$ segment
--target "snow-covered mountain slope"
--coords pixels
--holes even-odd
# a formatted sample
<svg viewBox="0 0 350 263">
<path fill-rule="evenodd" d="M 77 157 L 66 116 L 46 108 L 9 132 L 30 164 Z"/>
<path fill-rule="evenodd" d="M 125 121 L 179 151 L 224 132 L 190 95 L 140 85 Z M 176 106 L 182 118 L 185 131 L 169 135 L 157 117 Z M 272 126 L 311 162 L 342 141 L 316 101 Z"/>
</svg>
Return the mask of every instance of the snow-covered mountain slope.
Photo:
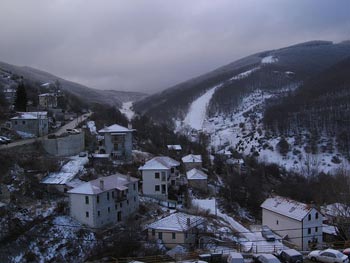
<svg viewBox="0 0 350 263">
<path fill-rule="evenodd" d="M 211 146 L 218 152 L 223 152 L 230 149 L 235 150 L 244 155 L 252 155 L 257 157 L 261 161 L 268 163 L 275 163 L 286 168 L 308 176 L 322 171 L 334 173 L 340 170 L 347 170 L 350 168 L 348 160 L 333 146 L 336 145 L 334 137 L 330 137 L 325 134 L 321 134 L 315 147 L 317 150 L 310 150 L 310 139 L 313 135 L 307 130 L 301 131 L 297 137 L 293 135 L 284 137 L 279 134 L 275 134 L 264 129 L 263 120 L 267 100 L 273 98 L 278 98 L 294 91 L 300 86 L 300 82 L 295 82 L 277 90 L 264 90 L 257 88 L 248 93 L 235 108 L 234 112 L 226 113 L 218 113 L 211 117 L 207 115 L 209 102 L 219 87 L 225 84 L 224 82 L 215 86 L 199 97 L 190 105 L 189 110 L 183 122 L 177 121 L 177 130 L 190 136 L 195 140 L 198 133 L 192 130 L 201 131 L 209 135 Z M 255 67 L 233 77 L 228 80 L 248 78 L 254 72 L 260 70 L 260 67 Z M 268 56 L 261 59 L 261 64 L 277 62 L 279 58 Z M 287 143 L 287 149 L 281 152 L 279 144 L 283 137 Z"/>
</svg>

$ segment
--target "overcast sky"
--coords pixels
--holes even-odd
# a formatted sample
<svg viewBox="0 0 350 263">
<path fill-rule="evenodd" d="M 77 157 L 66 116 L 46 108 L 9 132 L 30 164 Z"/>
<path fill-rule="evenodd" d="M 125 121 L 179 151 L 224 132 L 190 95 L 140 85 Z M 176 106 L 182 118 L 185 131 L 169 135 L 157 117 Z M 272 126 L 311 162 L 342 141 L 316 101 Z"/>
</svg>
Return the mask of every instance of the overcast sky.
<svg viewBox="0 0 350 263">
<path fill-rule="evenodd" d="M 338 41 L 350 39 L 350 0 L 172 0 L 22 0 L 0 0 L 0 60 L 11 64 L 31 66 L 94 88 L 132 91 L 155 92 L 214 69 L 256 52 L 285 46 L 315 39 Z"/>
</svg>

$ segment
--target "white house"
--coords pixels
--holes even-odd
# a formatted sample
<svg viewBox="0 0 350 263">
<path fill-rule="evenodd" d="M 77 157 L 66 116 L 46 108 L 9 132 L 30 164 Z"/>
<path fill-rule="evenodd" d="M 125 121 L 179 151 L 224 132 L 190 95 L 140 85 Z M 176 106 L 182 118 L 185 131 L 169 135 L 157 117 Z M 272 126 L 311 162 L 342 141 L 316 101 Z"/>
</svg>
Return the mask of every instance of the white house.
<svg viewBox="0 0 350 263">
<path fill-rule="evenodd" d="M 102 144 L 99 150 L 101 154 L 105 153 L 110 155 L 114 159 L 128 162 L 132 161 L 132 133 L 134 130 L 115 124 L 108 127 L 106 127 L 98 131 L 98 132 L 104 136 Z"/>
<path fill-rule="evenodd" d="M 48 134 L 48 119 L 47 112 L 18 112 L 16 117 L 11 118 L 11 123 L 12 129 L 21 134 L 21 133 L 30 134 L 34 136 L 43 136 Z"/>
<path fill-rule="evenodd" d="M 128 176 L 119 174 L 99 178 L 80 185 L 72 190 L 68 191 L 70 206 L 70 215 L 82 223 L 94 228 L 98 228 L 124 221 L 133 213 L 138 210 L 139 205 L 138 186 L 138 179 Z"/>
<path fill-rule="evenodd" d="M 280 236 L 288 238 L 288 240 L 295 244 L 302 250 L 309 250 L 309 243 L 315 243 L 322 244 L 322 226 L 323 216 L 319 211 L 312 206 L 279 196 L 275 196 L 265 200 L 261 206 L 262 210 L 262 221 L 263 225 L 267 225 L 269 227 Z"/>
<path fill-rule="evenodd" d="M 196 155 L 191 154 L 187 155 L 182 158 L 182 162 L 184 163 L 186 170 L 187 171 L 188 171 L 194 168 L 201 169 L 202 167 L 202 159 L 201 155 Z"/>
<path fill-rule="evenodd" d="M 192 169 L 186 173 L 187 177 L 188 185 L 194 188 L 201 189 L 201 190 L 206 192 L 208 187 L 208 175 L 202 171 L 195 168 Z"/>
<path fill-rule="evenodd" d="M 201 233 L 204 232 L 203 228 L 205 228 L 204 223 L 205 222 L 204 218 L 179 212 L 180 213 L 174 213 L 168 216 L 156 221 L 151 224 L 147 226 L 149 239 L 158 239 L 163 241 L 164 245 L 168 248 L 172 248 L 178 245 L 192 246 L 196 244 L 200 228 L 202 228 Z"/>
<path fill-rule="evenodd" d="M 165 156 L 159 156 L 152 159 L 148 161 L 142 166 L 138 169 L 141 171 L 143 184 L 142 186 L 143 194 L 152 196 L 159 197 L 166 199 L 168 195 L 168 189 L 170 185 L 175 185 L 176 180 L 179 176 L 178 168 L 180 163 L 173 159 L 169 157 Z"/>
</svg>

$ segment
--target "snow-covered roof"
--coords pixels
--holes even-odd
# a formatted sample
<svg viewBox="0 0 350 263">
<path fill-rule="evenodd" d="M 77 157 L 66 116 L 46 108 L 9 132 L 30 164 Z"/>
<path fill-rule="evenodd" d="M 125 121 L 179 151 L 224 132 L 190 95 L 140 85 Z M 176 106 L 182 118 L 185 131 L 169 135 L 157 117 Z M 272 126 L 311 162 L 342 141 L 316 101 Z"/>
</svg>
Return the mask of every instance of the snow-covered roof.
<svg viewBox="0 0 350 263">
<path fill-rule="evenodd" d="M 167 145 L 167 147 L 170 151 L 171 150 L 181 151 L 182 149 L 181 145 Z"/>
<path fill-rule="evenodd" d="M 135 130 L 129 129 L 127 128 L 117 124 L 114 124 L 108 127 L 106 127 L 98 131 L 100 133 L 120 133 L 131 132 Z"/>
<path fill-rule="evenodd" d="M 330 204 L 322 208 L 322 212 L 326 215 L 334 217 L 350 217 L 350 208 L 348 205 L 340 203 L 332 203 L 334 204 Z"/>
<path fill-rule="evenodd" d="M 187 155 L 182 158 L 182 162 L 185 163 L 196 163 L 200 162 L 200 163 L 202 162 L 202 158 L 201 155 L 196 155 L 191 154 Z"/>
<path fill-rule="evenodd" d="M 118 174 L 111 175 L 106 177 L 102 177 L 85 183 L 78 186 L 78 187 L 71 189 L 73 190 L 68 191 L 69 194 L 79 194 L 94 195 L 102 193 L 113 189 L 124 190 L 128 189 L 128 184 L 133 183 L 138 181 L 138 179 L 117 173 Z M 103 188 L 101 188 L 101 181 L 103 181 Z"/>
<path fill-rule="evenodd" d="M 47 118 L 47 112 L 17 112 L 18 116 L 12 118 L 10 118 L 14 120 L 17 119 L 32 119 Z"/>
<path fill-rule="evenodd" d="M 157 156 L 159 157 L 155 157 L 148 161 L 142 166 L 138 169 L 141 170 L 168 170 L 172 168 L 180 165 L 180 163 L 173 159 L 169 157 L 165 156 Z"/>
<path fill-rule="evenodd" d="M 43 97 L 52 96 L 56 96 L 56 94 L 54 93 L 42 93 L 44 94 L 40 94 L 39 97 Z"/>
<path fill-rule="evenodd" d="M 299 221 L 302 221 L 305 217 L 312 209 L 313 208 L 309 205 L 299 202 L 286 198 L 280 196 L 276 196 L 276 197 L 269 198 L 265 200 L 261 206 L 262 208 L 282 215 Z"/>
<path fill-rule="evenodd" d="M 84 168 L 84 165 L 88 163 L 88 158 L 86 157 L 82 157 L 74 156 L 76 157 L 71 157 L 71 160 L 64 165 L 59 172 L 50 173 L 49 175 L 42 180 L 42 183 L 45 184 L 64 185 L 71 181 L 77 174 L 80 171 Z"/>
<path fill-rule="evenodd" d="M 187 179 L 190 180 L 207 180 L 208 176 L 207 174 L 202 171 L 195 168 L 191 169 L 191 170 L 187 172 Z"/>
<path fill-rule="evenodd" d="M 162 230 L 175 231 L 181 231 L 179 232 L 185 231 L 191 228 L 199 225 L 203 223 L 204 219 L 201 217 L 178 212 L 179 213 L 174 213 L 157 221 L 154 222 L 147 226 L 148 229 Z"/>
<path fill-rule="evenodd" d="M 338 230 L 336 226 L 329 225 L 325 224 L 323 224 L 322 227 L 322 232 L 330 235 L 338 235 Z"/>
</svg>

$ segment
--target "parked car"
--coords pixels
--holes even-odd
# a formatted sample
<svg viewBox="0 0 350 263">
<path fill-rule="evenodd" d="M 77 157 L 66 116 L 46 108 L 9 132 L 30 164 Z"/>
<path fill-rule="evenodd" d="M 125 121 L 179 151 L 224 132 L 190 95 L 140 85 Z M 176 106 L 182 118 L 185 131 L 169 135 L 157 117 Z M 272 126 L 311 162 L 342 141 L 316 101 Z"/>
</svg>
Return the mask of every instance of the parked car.
<svg viewBox="0 0 350 263">
<path fill-rule="evenodd" d="M 287 249 L 279 252 L 277 256 L 280 260 L 281 262 L 288 263 L 302 263 L 303 261 L 303 257 L 301 253 L 293 249 Z"/>
<path fill-rule="evenodd" d="M 0 137 L 0 144 L 7 144 L 8 142 Z"/>
<path fill-rule="evenodd" d="M 279 259 L 275 256 L 271 254 L 256 254 L 258 255 L 253 255 L 254 262 L 257 263 L 281 263 Z"/>
<path fill-rule="evenodd" d="M 6 144 L 11 142 L 11 139 L 8 138 L 4 136 L 0 136 L 0 140 Z"/>
<path fill-rule="evenodd" d="M 262 225 L 262 229 L 261 231 L 262 235 L 266 240 L 271 242 L 275 241 L 275 236 L 272 231 L 268 226 L 264 225 L 263 227 Z"/>
<path fill-rule="evenodd" d="M 72 134 L 77 134 L 81 132 L 77 129 L 66 129 L 67 133 Z"/>
<path fill-rule="evenodd" d="M 317 261 L 327 263 L 348 263 L 349 261 L 348 256 L 336 250 L 332 249 L 327 249 L 325 250 L 315 250 L 309 253 L 307 257 L 309 259 L 313 261 Z"/>
<path fill-rule="evenodd" d="M 244 263 L 244 259 L 242 255 L 242 254 L 235 252 L 230 252 L 227 259 L 227 263 Z"/>
<path fill-rule="evenodd" d="M 348 256 L 349 258 L 350 256 L 350 248 L 346 248 L 341 252 L 344 254 Z"/>
</svg>

